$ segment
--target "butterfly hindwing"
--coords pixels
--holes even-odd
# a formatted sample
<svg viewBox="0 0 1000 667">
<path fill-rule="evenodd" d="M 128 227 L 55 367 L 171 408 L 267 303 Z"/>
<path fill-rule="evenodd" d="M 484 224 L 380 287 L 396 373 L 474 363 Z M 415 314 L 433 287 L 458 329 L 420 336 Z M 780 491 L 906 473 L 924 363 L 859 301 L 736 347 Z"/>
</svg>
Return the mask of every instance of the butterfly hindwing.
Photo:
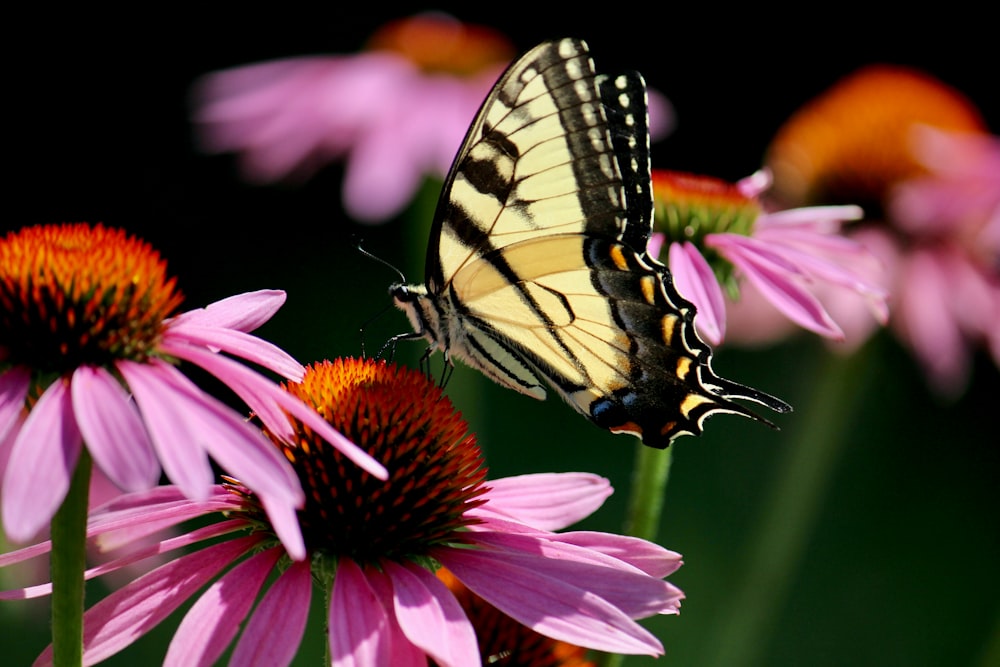
<svg viewBox="0 0 1000 667">
<path fill-rule="evenodd" d="M 538 45 L 513 64 L 498 81 L 472 124 L 442 191 L 428 249 L 426 285 L 391 287 L 395 303 L 407 313 L 415 331 L 450 358 L 457 357 L 500 384 L 537 398 L 544 398 L 546 382 L 572 406 L 604 429 L 635 434 L 650 446 L 665 447 L 676 435 L 701 433 L 703 419 L 719 411 L 761 419 L 730 398 L 746 398 L 783 410 L 781 401 L 715 376 L 710 367 L 710 349 L 694 333 L 694 307 L 676 293 L 668 270 L 644 252 L 653 226 L 646 88 L 638 72 L 612 76 L 596 74 L 584 41 L 566 39 Z"/>
</svg>

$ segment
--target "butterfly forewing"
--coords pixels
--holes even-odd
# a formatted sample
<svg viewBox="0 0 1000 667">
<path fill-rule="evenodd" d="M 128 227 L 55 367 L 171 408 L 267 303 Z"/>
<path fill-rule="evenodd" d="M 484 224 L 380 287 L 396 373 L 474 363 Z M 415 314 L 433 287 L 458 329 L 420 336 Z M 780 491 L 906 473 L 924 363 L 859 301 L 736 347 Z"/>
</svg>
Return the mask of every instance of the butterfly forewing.
<svg viewBox="0 0 1000 667">
<path fill-rule="evenodd" d="M 645 87 L 640 74 L 597 75 L 584 42 L 568 38 L 536 46 L 507 70 L 485 101 L 469 131 L 444 186 L 430 240 L 425 286 L 392 286 L 395 303 L 406 311 L 416 331 L 451 358 L 458 357 L 500 384 L 537 398 L 545 398 L 543 378 L 572 406 L 604 429 L 634 434 L 651 446 L 664 447 L 677 435 L 701 433 L 703 419 L 719 411 L 761 419 L 730 399 L 748 398 L 782 411 L 788 407 L 767 395 L 717 377 L 710 367 L 710 349 L 699 339 L 693 326 L 694 307 L 675 292 L 668 270 L 645 253 L 653 221 Z"/>
</svg>

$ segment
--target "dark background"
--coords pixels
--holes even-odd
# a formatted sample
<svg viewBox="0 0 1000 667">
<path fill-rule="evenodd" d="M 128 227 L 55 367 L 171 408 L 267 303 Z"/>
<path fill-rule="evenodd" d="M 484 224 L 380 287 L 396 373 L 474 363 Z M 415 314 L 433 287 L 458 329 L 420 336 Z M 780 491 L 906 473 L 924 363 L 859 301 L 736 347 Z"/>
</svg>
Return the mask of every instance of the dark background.
<svg viewBox="0 0 1000 667">
<path fill-rule="evenodd" d="M 341 167 L 332 164 L 303 185 L 253 186 L 242 183 L 231 156 L 206 156 L 195 150 L 188 118 L 189 85 L 208 71 L 279 57 L 356 51 L 378 25 L 405 13 L 362 14 L 283 4 L 252 10 L 241 4 L 226 14 L 177 7 L 121 13 L 13 11 L 6 28 L 22 45 L 7 51 L 8 144 L 4 199 L 9 205 L 1 231 L 31 224 L 70 221 L 104 222 L 143 236 L 166 257 L 191 309 L 240 291 L 277 287 L 289 291 L 287 305 L 259 333 L 304 361 L 361 353 L 361 327 L 369 351 L 409 326 L 400 312 L 383 313 L 392 272 L 355 252 L 355 240 L 420 280 L 423 242 L 403 217 L 379 226 L 361 226 L 347 219 L 339 205 Z M 934 398 L 910 357 L 886 334 L 873 340 L 861 371 L 849 377 L 850 411 L 843 414 L 847 436 L 823 475 L 813 524 L 803 541 L 800 565 L 781 572 L 789 587 L 755 646 L 762 665 L 987 665 L 990 638 L 996 660 L 1000 552 L 997 436 L 988 416 L 1000 405 L 1000 376 L 981 353 L 968 392 L 953 403 Z M 928 17 L 911 11 L 885 16 L 829 4 L 793 12 L 659 4 L 641 12 L 625 3 L 537 15 L 537 8 L 483 3 L 475 11 L 451 10 L 462 20 L 487 24 L 505 33 L 523 50 L 544 39 L 572 34 L 587 39 L 600 69 L 635 68 L 672 101 L 679 121 L 672 135 L 653 146 L 653 165 L 737 179 L 756 170 L 772 134 L 796 108 L 863 63 L 890 62 L 918 66 L 969 95 L 997 131 L 999 114 L 995 25 L 952 2 Z M 724 638 L 720 628 L 742 578 L 775 574 L 745 571 L 759 511 L 803 426 L 795 414 L 780 417 L 781 433 L 730 416 L 713 419 L 704 437 L 677 443 L 659 541 L 685 555 L 685 565 L 672 579 L 688 594 L 681 615 L 649 622 L 668 652 L 656 664 L 705 666 Z M 459 368 L 449 393 L 481 438 L 493 476 L 549 470 L 588 470 L 609 476 L 618 492 L 584 527 L 615 531 L 621 526 L 633 454 L 632 440 L 598 431 L 556 400 L 539 403 L 494 386 L 471 371 Z M 764 350 L 721 349 L 714 368 L 722 374 L 780 396 L 797 407 L 808 402 L 827 356 L 822 345 L 806 336 Z M 3 604 L 0 637 L 14 664 L 26 664 L 46 643 L 46 620 L 28 615 L 28 605 Z M 176 619 L 108 664 L 156 663 Z M 320 639 L 312 635 L 299 664 L 317 664 Z M 398 358 L 412 364 L 423 347 L 417 344 Z"/>
</svg>

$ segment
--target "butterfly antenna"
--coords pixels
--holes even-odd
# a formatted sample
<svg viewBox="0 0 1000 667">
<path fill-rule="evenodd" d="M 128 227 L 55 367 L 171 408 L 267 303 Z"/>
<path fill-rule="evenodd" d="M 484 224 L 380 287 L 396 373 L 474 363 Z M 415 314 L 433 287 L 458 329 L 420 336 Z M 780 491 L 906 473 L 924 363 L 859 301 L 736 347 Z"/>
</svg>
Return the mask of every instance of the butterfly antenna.
<svg viewBox="0 0 1000 667">
<path fill-rule="evenodd" d="M 362 247 L 360 240 L 356 246 L 357 250 L 362 254 L 367 257 L 386 266 L 398 275 L 401 283 L 406 284 L 406 278 L 400 269 L 386 260 L 373 254 Z"/>
</svg>

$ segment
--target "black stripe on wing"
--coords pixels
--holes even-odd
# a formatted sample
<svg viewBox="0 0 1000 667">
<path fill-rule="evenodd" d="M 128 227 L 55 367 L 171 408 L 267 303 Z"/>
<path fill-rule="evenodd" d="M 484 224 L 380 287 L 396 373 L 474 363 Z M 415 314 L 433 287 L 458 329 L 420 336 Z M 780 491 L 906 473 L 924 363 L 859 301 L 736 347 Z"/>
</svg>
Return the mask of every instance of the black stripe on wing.
<svg viewBox="0 0 1000 667">
<path fill-rule="evenodd" d="M 625 224 L 621 239 L 637 252 L 644 253 L 652 230 L 653 200 L 651 185 L 651 161 L 646 88 L 642 76 L 637 72 L 632 71 L 614 77 L 603 75 L 596 77 L 608 124 L 608 129 L 621 179 L 625 200 L 624 210 Z"/>
<path fill-rule="evenodd" d="M 770 422 L 731 399 L 752 400 L 783 414 L 791 409 L 786 403 L 765 393 L 718 376 L 711 368 L 711 349 L 698 336 L 694 327 L 695 308 L 675 291 L 668 270 L 622 245 L 595 239 L 587 243 L 586 252 L 595 288 L 608 298 L 616 325 L 627 332 L 630 340 L 628 382 L 590 405 L 590 418 L 601 428 L 634 433 L 650 446 L 664 448 L 680 434 L 701 434 L 703 421 L 714 413 L 738 414 L 774 427 Z"/>
</svg>

